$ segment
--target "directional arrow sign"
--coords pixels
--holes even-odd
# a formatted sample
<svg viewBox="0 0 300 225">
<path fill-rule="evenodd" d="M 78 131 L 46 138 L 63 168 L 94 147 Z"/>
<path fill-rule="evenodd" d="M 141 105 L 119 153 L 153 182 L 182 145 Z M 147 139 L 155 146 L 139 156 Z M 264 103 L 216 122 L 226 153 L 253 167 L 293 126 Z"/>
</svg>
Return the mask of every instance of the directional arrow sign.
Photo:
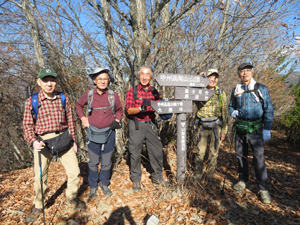
<svg viewBox="0 0 300 225">
<path fill-rule="evenodd" d="M 151 101 L 151 107 L 159 114 L 163 114 L 180 113 L 191 113 L 192 111 L 192 101 L 182 101 L 177 100 L 173 101 Z"/>
<path fill-rule="evenodd" d="M 177 86 L 196 87 L 206 87 L 209 83 L 209 81 L 207 77 L 199 75 L 179 74 L 160 73 L 156 78 L 157 83 L 161 86 Z"/>
<path fill-rule="evenodd" d="M 197 101 L 207 101 L 214 95 L 215 91 L 216 90 L 212 90 L 200 88 L 191 88 L 179 87 L 175 87 L 175 95 L 174 93 L 175 99 L 183 99 Z"/>
</svg>

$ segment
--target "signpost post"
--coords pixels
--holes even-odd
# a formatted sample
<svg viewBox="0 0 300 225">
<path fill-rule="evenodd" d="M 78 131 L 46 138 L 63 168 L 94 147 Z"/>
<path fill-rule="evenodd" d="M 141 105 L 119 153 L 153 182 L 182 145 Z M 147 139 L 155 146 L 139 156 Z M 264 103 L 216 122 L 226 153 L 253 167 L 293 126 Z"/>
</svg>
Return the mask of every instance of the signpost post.
<svg viewBox="0 0 300 225">
<path fill-rule="evenodd" d="M 186 113 L 192 113 L 192 100 L 197 101 L 208 101 L 215 92 L 216 91 L 204 89 L 209 83 L 208 78 L 203 76 L 193 75 L 186 74 L 186 68 L 178 68 L 175 74 L 162 73 L 157 76 L 156 80 L 159 85 L 164 86 L 175 86 L 175 91 L 174 95 L 177 100 L 165 101 L 151 101 L 151 107 L 159 114 L 164 114 L 177 113 L 177 180 L 182 183 L 184 182 L 185 178 L 187 153 L 186 150 Z"/>
</svg>

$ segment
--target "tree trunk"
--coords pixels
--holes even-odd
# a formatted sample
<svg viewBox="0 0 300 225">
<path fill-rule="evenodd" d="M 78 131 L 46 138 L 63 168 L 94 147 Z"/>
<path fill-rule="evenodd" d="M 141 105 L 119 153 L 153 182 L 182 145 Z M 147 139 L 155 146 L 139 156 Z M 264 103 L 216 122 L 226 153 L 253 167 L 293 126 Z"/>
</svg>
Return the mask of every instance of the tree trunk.
<svg viewBox="0 0 300 225">
<path fill-rule="evenodd" d="M 39 68 L 44 68 L 45 66 L 45 61 L 44 61 L 42 49 L 40 41 L 40 36 L 38 26 L 36 22 L 33 14 L 30 8 L 28 0 L 21 0 L 21 7 L 24 13 L 24 14 L 29 26 L 33 42 L 36 56 Z"/>
</svg>

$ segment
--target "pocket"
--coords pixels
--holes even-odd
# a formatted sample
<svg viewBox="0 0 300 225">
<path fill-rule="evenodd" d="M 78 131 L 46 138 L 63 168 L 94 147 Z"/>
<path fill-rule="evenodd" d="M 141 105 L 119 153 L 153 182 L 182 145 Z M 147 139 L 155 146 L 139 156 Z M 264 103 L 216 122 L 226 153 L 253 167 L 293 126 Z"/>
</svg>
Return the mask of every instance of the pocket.
<svg viewBox="0 0 300 225">
<path fill-rule="evenodd" d="M 58 117 L 57 120 L 58 118 L 58 123 L 64 125 L 66 125 L 67 124 L 66 119 L 65 110 L 63 109 L 58 109 L 57 113 Z"/>
<path fill-rule="evenodd" d="M 44 111 L 38 112 L 38 114 L 36 124 L 36 126 L 42 126 L 48 123 L 49 118 L 50 114 L 50 111 L 46 110 L 48 111 Z"/>
</svg>

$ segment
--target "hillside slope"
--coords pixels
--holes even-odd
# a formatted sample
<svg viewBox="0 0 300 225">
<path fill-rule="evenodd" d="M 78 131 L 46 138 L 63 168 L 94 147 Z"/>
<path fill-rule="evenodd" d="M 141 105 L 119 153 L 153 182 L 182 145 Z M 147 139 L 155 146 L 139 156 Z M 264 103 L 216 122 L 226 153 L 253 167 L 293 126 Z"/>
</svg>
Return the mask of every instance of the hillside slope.
<svg viewBox="0 0 300 225">
<path fill-rule="evenodd" d="M 229 149 L 229 143 L 223 143 L 220 150 L 218 167 L 215 176 L 216 183 L 214 184 L 204 181 L 197 183 L 191 176 L 187 175 L 187 182 L 184 187 L 174 181 L 171 189 L 152 185 L 147 169 L 149 165 L 144 159 L 142 183 L 142 190 L 138 193 L 134 193 L 131 188 L 132 183 L 129 178 L 129 167 L 124 158 L 113 173 L 110 187 L 113 192 L 113 196 L 106 198 L 98 188 L 98 199 L 88 201 L 89 188 L 87 179 L 88 167 L 86 163 L 80 163 L 81 177 L 79 195 L 87 204 L 87 210 L 74 210 L 64 204 L 65 200 L 66 178 L 64 169 L 60 162 L 53 162 L 50 166 L 48 180 L 48 188 L 45 195 L 48 200 L 48 205 L 45 211 L 46 215 L 46 224 L 144 224 L 150 215 L 154 215 L 159 218 L 159 224 L 284 224 L 300 224 L 300 178 L 299 174 L 300 150 L 294 151 L 287 146 L 284 141 L 284 136 L 275 131 L 271 140 L 265 148 L 265 152 L 271 186 L 270 191 L 272 198 L 272 205 L 263 205 L 256 196 L 258 190 L 254 178 L 254 171 L 251 167 L 249 188 L 240 193 L 233 191 L 231 187 L 237 176 L 236 160 L 233 153 L 231 159 L 231 164 L 229 168 L 229 174 L 225 187 L 225 195 L 221 196 L 220 192 L 225 172 Z M 34 195 L 33 185 L 34 179 L 33 167 L 25 169 L 0 174 L 0 224 L 24 224 L 26 214 L 30 212 Z M 165 167 L 169 169 L 168 174 L 176 177 L 176 156 L 173 145 L 168 145 L 165 150 L 167 158 Z M 194 156 L 195 148 L 189 148 L 190 158 Z M 42 224 L 42 217 L 37 221 L 30 224 Z"/>
</svg>

